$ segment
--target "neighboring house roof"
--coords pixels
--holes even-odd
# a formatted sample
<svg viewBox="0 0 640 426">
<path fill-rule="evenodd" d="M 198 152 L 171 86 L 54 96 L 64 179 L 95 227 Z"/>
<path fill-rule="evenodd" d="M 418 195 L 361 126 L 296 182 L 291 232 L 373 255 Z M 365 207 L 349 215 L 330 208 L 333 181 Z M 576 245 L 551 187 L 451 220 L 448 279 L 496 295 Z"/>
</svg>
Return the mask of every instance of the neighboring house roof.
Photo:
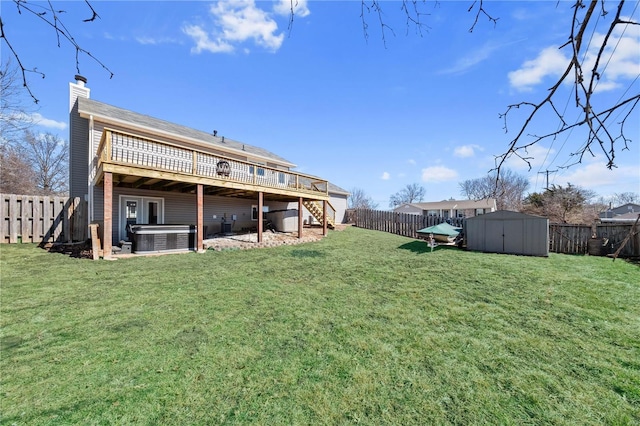
<svg viewBox="0 0 640 426">
<path fill-rule="evenodd" d="M 492 198 L 479 200 L 447 200 L 435 202 L 430 202 L 410 203 L 404 204 L 393 210 L 400 213 L 405 206 L 412 207 L 423 210 L 462 210 L 477 209 L 481 208 L 486 209 L 496 209 L 496 200 Z"/>
<path fill-rule="evenodd" d="M 146 115 L 134 112 L 87 98 L 78 97 L 78 112 L 84 117 L 93 116 L 103 122 L 118 124 L 122 126 L 138 128 L 153 134 L 162 134 L 180 140 L 184 140 L 210 146 L 219 150 L 236 152 L 242 155 L 257 157 L 292 168 L 297 166 L 282 157 L 262 148 L 246 144 L 222 136 L 215 136 L 209 133 L 159 119 Z"/>
<path fill-rule="evenodd" d="M 631 212 L 629 213 L 616 215 L 612 217 L 607 218 L 605 217 L 601 217 L 600 220 L 602 222 L 633 222 L 637 219 L 640 214 L 640 212 Z"/>
<path fill-rule="evenodd" d="M 349 196 L 351 193 L 348 191 L 340 187 L 329 182 L 329 192 L 333 194 L 336 194 Z"/>
<path fill-rule="evenodd" d="M 609 218 L 616 217 L 620 215 L 624 215 L 630 213 L 640 213 L 640 204 L 629 203 L 613 208 L 608 209 L 604 212 L 600 213 L 600 218 Z"/>
</svg>

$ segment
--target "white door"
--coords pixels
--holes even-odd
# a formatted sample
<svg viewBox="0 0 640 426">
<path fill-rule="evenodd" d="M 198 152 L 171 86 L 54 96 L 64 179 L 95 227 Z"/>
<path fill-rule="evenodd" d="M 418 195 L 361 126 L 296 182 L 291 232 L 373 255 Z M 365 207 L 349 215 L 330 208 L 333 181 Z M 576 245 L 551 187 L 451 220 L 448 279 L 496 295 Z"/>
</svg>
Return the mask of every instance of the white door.
<svg viewBox="0 0 640 426">
<path fill-rule="evenodd" d="M 125 196 L 120 196 L 120 224 L 119 231 L 120 239 L 127 240 L 127 226 L 138 224 L 160 224 L 164 223 L 163 211 L 164 199 L 160 198 Z"/>
<path fill-rule="evenodd" d="M 120 240 L 127 240 L 127 229 L 128 225 L 134 225 L 142 222 L 140 207 L 141 207 L 141 199 L 137 198 L 123 197 L 120 201 L 121 210 L 120 219 Z"/>
</svg>

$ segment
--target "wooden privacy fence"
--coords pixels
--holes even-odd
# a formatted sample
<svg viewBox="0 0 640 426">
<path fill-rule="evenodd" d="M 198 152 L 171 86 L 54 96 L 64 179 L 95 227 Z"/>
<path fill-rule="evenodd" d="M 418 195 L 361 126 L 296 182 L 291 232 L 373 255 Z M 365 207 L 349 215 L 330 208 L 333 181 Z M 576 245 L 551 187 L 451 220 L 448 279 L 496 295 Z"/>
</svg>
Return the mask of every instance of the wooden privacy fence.
<svg viewBox="0 0 640 426">
<path fill-rule="evenodd" d="M 599 255 L 614 254 L 624 242 L 624 246 L 618 255 L 622 257 L 635 257 L 640 256 L 640 224 L 628 223 L 600 223 L 592 225 L 549 224 L 549 251 L 554 253 L 575 254 L 595 254 L 590 252 L 590 247 L 606 244 L 597 251 Z M 464 227 L 464 219 L 460 218 L 447 219 L 439 216 L 429 216 L 363 209 L 349 209 L 347 213 L 347 221 L 358 227 L 397 234 L 412 238 L 418 238 L 417 230 L 447 221 L 455 226 Z M 631 238 L 625 240 L 631 231 Z"/>
<path fill-rule="evenodd" d="M 549 229 L 550 252 L 570 254 L 595 254 L 590 252 L 590 248 L 599 249 L 598 245 L 602 247 L 599 254 L 603 255 L 616 253 L 624 241 L 624 246 L 618 255 L 622 257 L 631 257 L 640 256 L 640 225 L 632 223 L 600 223 L 593 226 L 585 225 L 550 224 Z M 625 241 L 630 232 L 632 237 Z"/>
<path fill-rule="evenodd" d="M 2 221 L 0 225 L 0 243 L 30 243 L 67 242 L 83 241 L 87 239 L 88 218 L 87 203 L 79 198 L 6 194 L 0 194 L 0 217 Z"/>
<path fill-rule="evenodd" d="M 462 227 L 463 222 L 463 218 L 446 218 L 439 216 L 423 215 L 363 209 L 354 209 L 347 212 L 348 221 L 359 227 L 374 230 L 392 233 L 412 238 L 418 238 L 417 231 L 421 229 L 448 221 L 451 225 Z"/>
</svg>

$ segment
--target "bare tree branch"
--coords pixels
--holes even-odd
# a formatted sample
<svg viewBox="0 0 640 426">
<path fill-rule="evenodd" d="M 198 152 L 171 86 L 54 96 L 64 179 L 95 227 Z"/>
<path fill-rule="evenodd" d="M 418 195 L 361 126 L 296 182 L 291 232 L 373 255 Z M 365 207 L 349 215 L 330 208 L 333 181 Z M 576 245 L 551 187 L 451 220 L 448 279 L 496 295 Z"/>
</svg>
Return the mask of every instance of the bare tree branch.
<svg viewBox="0 0 640 426">
<path fill-rule="evenodd" d="M 606 67 L 601 65 L 605 52 L 611 41 L 611 36 L 618 25 L 639 25 L 620 18 L 625 1 L 619 0 L 616 15 L 610 25 L 598 49 L 594 63 L 589 76 L 585 78 L 583 67 L 585 54 L 584 39 L 585 32 L 595 16 L 594 12 L 599 0 L 591 0 L 587 6 L 580 0 L 576 0 L 573 9 L 573 23 L 568 41 L 559 48 L 571 47 L 571 58 L 564 72 L 550 89 L 546 97 L 538 103 L 524 102 L 508 106 L 506 111 L 499 116 L 504 120 L 504 130 L 508 132 L 507 119 L 510 112 L 523 106 L 532 108 L 516 135 L 510 142 L 505 153 L 496 157 L 495 169 L 499 172 L 508 158 L 514 156 L 524 160 L 531 170 L 530 157 L 527 156 L 527 149 L 546 139 L 552 139 L 574 128 L 581 126 L 587 126 L 586 140 L 578 149 L 570 153 L 570 158 L 576 156 L 576 160 L 564 168 L 581 163 L 585 154 L 595 155 L 592 147 L 597 146 L 607 160 L 606 167 L 610 169 L 615 167 L 616 151 L 628 149 L 628 144 L 631 140 L 627 138 L 624 131 L 625 123 L 637 106 L 640 99 L 640 93 L 619 100 L 614 106 L 598 111 L 594 105 L 596 89 Z M 573 88 L 576 107 L 582 117 L 573 124 L 568 125 L 563 114 L 556 108 L 554 100 L 559 88 L 567 81 L 569 75 L 573 75 Z M 529 127 L 544 107 L 549 107 L 561 123 L 558 130 L 541 135 L 527 133 Z M 629 107 L 621 122 L 612 123 L 614 112 L 623 111 L 625 107 Z M 604 9 L 604 0 L 600 0 L 602 5 L 601 16 L 608 14 Z M 533 137 L 530 141 L 525 141 L 525 136 Z M 619 132 L 613 130 L 618 125 Z M 584 10 L 584 16 L 579 15 Z M 618 148 L 621 142 L 623 148 Z"/>
<path fill-rule="evenodd" d="M 72 45 L 75 50 L 76 64 L 76 70 L 80 74 L 80 56 L 83 55 L 88 57 L 99 65 L 113 77 L 113 72 L 103 63 L 89 51 L 83 48 L 75 39 L 60 17 L 66 11 L 59 9 L 55 9 L 52 0 L 48 0 L 45 6 L 37 2 L 30 0 L 12 0 L 18 9 L 18 13 L 22 15 L 23 11 L 30 15 L 39 19 L 54 30 L 57 42 L 57 46 L 61 48 L 61 39 L 65 39 Z M 35 103 L 39 101 L 29 86 L 27 78 L 27 73 L 35 73 L 45 78 L 45 73 L 38 71 L 36 67 L 30 68 L 24 65 L 19 52 L 14 47 L 10 41 L 1 18 L 0 19 L 0 39 L 4 40 L 12 55 L 16 60 L 21 71 L 22 76 L 23 86 L 28 92 Z M 91 13 L 91 17 L 83 20 L 83 22 L 92 22 L 100 16 L 97 13 L 88 0 L 85 0 L 85 4 L 89 9 Z"/>
<path fill-rule="evenodd" d="M 473 32 L 478 22 L 480 15 L 485 15 L 489 21 L 493 22 L 494 28 L 499 18 L 495 18 L 488 13 L 485 9 L 483 4 L 484 0 L 474 0 L 472 4 L 466 11 L 471 12 L 477 4 L 478 5 L 478 9 L 476 13 L 474 21 L 472 25 L 469 30 L 470 33 Z"/>
</svg>

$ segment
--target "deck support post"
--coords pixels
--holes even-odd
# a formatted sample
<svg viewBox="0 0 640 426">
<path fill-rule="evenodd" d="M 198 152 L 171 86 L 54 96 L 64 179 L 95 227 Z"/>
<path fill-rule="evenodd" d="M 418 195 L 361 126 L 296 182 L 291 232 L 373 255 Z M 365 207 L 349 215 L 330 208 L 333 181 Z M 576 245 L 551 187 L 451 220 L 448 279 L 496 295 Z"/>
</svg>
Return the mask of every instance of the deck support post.
<svg viewBox="0 0 640 426">
<path fill-rule="evenodd" d="M 112 254 L 112 239 L 113 217 L 113 176 L 111 172 L 104 172 L 104 218 L 103 222 L 104 226 L 103 233 L 103 259 L 110 259 Z"/>
<path fill-rule="evenodd" d="M 323 226 L 323 236 L 326 236 L 327 234 L 327 212 L 328 204 L 327 200 L 323 200 L 323 210 L 322 214 L 323 216 L 322 220 Z"/>
<path fill-rule="evenodd" d="M 196 247 L 196 251 L 200 251 L 204 249 L 203 246 L 203 240 L 204 236 L 203 234 L 204 230 L 203 221 L 203 185 L 198 183 L 197 188 L 197 227 L 196 232 L 197 238 Z"/>
<path fill-rule="evenodd" d="M 258 243 L 262 243 L 263 237 L 262 232 L 263 234 L 263 192 L 258 192 L 258 210 L 257 214 L 258 216 L 257 221 L 258 219 L 257 232 L 257 241 Z"/>
<path fill-rule="evenodd" d="M 303 198 L 299 196 L 298 203 L 298 237 L 300 240 L 303 236 Z"/>
</svg>

